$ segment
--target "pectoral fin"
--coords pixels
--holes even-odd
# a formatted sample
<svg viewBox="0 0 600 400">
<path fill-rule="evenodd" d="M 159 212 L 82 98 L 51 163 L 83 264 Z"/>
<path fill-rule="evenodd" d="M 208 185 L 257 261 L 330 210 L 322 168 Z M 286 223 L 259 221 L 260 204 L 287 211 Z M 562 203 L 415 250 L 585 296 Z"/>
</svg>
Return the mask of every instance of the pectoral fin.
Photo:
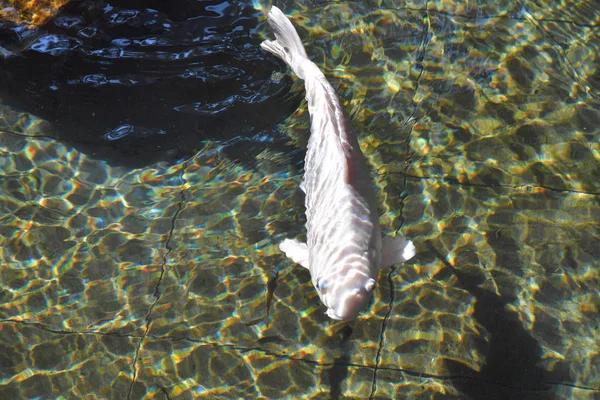
<svg viewBox="0 0 600 400">
<path fill-rule="evenodd" d="M 308 249 L 306 243 L 302 243 L 295 239 L 285 239 L 279 246 L 280 250 L 286 254 L 286 256 L 296 263 L 308 269 L 309 267 L 309 262 Z"/>
<path fill-rule="evenodd" d="M 402 263 L 412 258 L 416 253 L 414 244 L 409 240 L 399 235 L 394 237 L 386 236 L 382 238 L 381 263 L 381 267 L 387 267 L 395 264 Z"/>
</svg>

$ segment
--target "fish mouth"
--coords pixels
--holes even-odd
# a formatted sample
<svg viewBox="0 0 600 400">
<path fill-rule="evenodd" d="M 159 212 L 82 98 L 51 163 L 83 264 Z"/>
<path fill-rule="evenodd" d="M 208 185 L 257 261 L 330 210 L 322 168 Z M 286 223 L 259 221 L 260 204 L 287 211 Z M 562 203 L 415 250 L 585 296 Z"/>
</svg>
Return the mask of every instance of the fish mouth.
<svg viewBox="0 0 600 400">
<path fill-rule="evenodd" d="M 351 321 L 356 319 L 361 314 L 359 313 L 350 313 L 346 315 L 338 315 L 333 309 L 329 308 L 326 312 L 326 316 L 327 315 L 332 319 L 338 321 Z"/>
<path fill-rule="evenodd" d="M 342 318 L 336 314 L 334 310 L 330 308 L 328 308 L 326 312 L 326 316 L 327 314 L 331 319 L 339 321 L 343 320 L 343 318 Z"/>
<path fill-rule="evenodd" d="M 346 294 L 342 300 L 331 305 L 324 301 L 327 308 L 326 314 L 332 319 L 338 321 L 350 321 L 358 318 L 362 311 L 372 298 L 373 297 L 368 295 L 370 294 L 355 288 L 351 293 Z M 330 306 L 335 304 L 335 307 Z"/>
</svg>

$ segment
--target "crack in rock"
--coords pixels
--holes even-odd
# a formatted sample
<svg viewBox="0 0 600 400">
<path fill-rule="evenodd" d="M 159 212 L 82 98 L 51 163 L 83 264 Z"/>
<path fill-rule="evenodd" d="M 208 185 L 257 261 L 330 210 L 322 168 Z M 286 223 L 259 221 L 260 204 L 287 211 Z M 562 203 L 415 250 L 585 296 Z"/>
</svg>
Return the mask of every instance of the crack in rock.
<svg viewBox="0 0 600 400">
<path fill-rule="evenodd" d="M 187 183 L 184 176 L 187 169 L 187 165 L 188 161 L 184 162 L 181 174 L 181 178 L 182 182 L 178 207 L 171 220 L 171 225 L 167 239 L 165 243 L 166 253 L 163 257 L 163 261 L 161 265 L 161 271 L 157 282 L 155 286 L 153 295 L 155 299 L 149 308 L 145 318 L 145 329 L 140 339 L 137 344 L 135 354 L 132 363 L 132 379 L 126 399 L 130 400 L 134 386 L 136 382 L 138 372 L 137 363 L 143 342 L 148 335 L 152 321 L 151 316 L 153 310 L 160 299 L 161 296 L 160 287 L 167 271 L 168 255 L 174 250 L 170 246 L 175 228 L 175 224 L 178 216 L 184 207 L 185 199 L 185 193 L 188 187 Z"/>
</svg>

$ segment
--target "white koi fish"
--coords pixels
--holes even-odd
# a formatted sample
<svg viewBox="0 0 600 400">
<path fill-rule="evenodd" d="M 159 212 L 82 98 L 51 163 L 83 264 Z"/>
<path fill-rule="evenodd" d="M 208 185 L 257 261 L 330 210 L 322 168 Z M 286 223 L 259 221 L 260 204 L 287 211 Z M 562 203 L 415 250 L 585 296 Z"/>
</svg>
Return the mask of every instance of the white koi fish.
<svg viewBox="0 0 600 400">
<path fill-rule="evenodd" d="M 268 14 L 268 23 L 274 30 L 276 41 L 263 41 L 261 46 L 287 63 L 298 77 L 304 80 L 311 123 L 311 134 L 306 155 L 304 181 L 301 187 L 304 192 L 307 220 L 307 243 L 286 239 L 280 245 L 280 249 L 293 261 L 309 269 L 312 282 L 327 310 L 326 315 L 335 320 L 354 320 L 371 299 L 380 268 L 405 261 L 416 255 L 413 243 L 400 236 L 381 238 L 375 193 L 364 156 L 361 151 L 356 137 L 352 132 L 335 91 L 317 65 L 310 60 L 296 31 L 292 24 L 279 8 L 273 6 Z"/>
</svg>

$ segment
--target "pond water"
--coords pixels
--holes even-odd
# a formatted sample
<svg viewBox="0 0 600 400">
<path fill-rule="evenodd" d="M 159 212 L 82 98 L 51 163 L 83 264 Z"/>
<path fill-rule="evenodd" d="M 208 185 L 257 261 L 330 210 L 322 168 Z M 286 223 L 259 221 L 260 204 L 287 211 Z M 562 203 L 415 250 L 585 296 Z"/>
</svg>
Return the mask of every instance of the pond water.
<svg viewBox="0 0 600 400">
<path fill-rule="evenodd" d="M 0 398 L 215 399 L 260 398 L 360 399 L 420 398 L 459 399 L 600 399 L 600 86 L 600 11 L 593 1 L 366 1 L 356 2 L 274 1 L 293 20 L 311 58 L 321 67 L 339 95 L 372 168 L 384 233 L 400 232 L 416 244 L 418 254 L 406 264 L 381 271 L 372 303 L 355 322 L 334 322 L 326 316 L 306 270 L 290 262 L 277 248 L 281 240 L 305 235 L 301 161 L 309 134 L 309 119 L 301 82 L 274 59 L 264 80 L 285 93 L 273 89 L 274 105 L 260 109 L 242 108 L 253 117 L 235 119 L 239 108 L 217 124 L 218 135 L 208 123 L 187 152 L 134 166 L 116 163 L 55 134 L 64 126 L 7 100 L 15 95 L 0 87 L 0 243 Z M 257 24 L 247 31 L 253 45 L 272 35 L 263 16 L 272 2 L 240 2 L 256 11 Z M 22 48 L 2 49 L 3 64 L 27 52 Z M 230 3 L 212 3 L 216 14 Z M 179 16 L 189 29 L 194 20 Z"/>
</svg>

